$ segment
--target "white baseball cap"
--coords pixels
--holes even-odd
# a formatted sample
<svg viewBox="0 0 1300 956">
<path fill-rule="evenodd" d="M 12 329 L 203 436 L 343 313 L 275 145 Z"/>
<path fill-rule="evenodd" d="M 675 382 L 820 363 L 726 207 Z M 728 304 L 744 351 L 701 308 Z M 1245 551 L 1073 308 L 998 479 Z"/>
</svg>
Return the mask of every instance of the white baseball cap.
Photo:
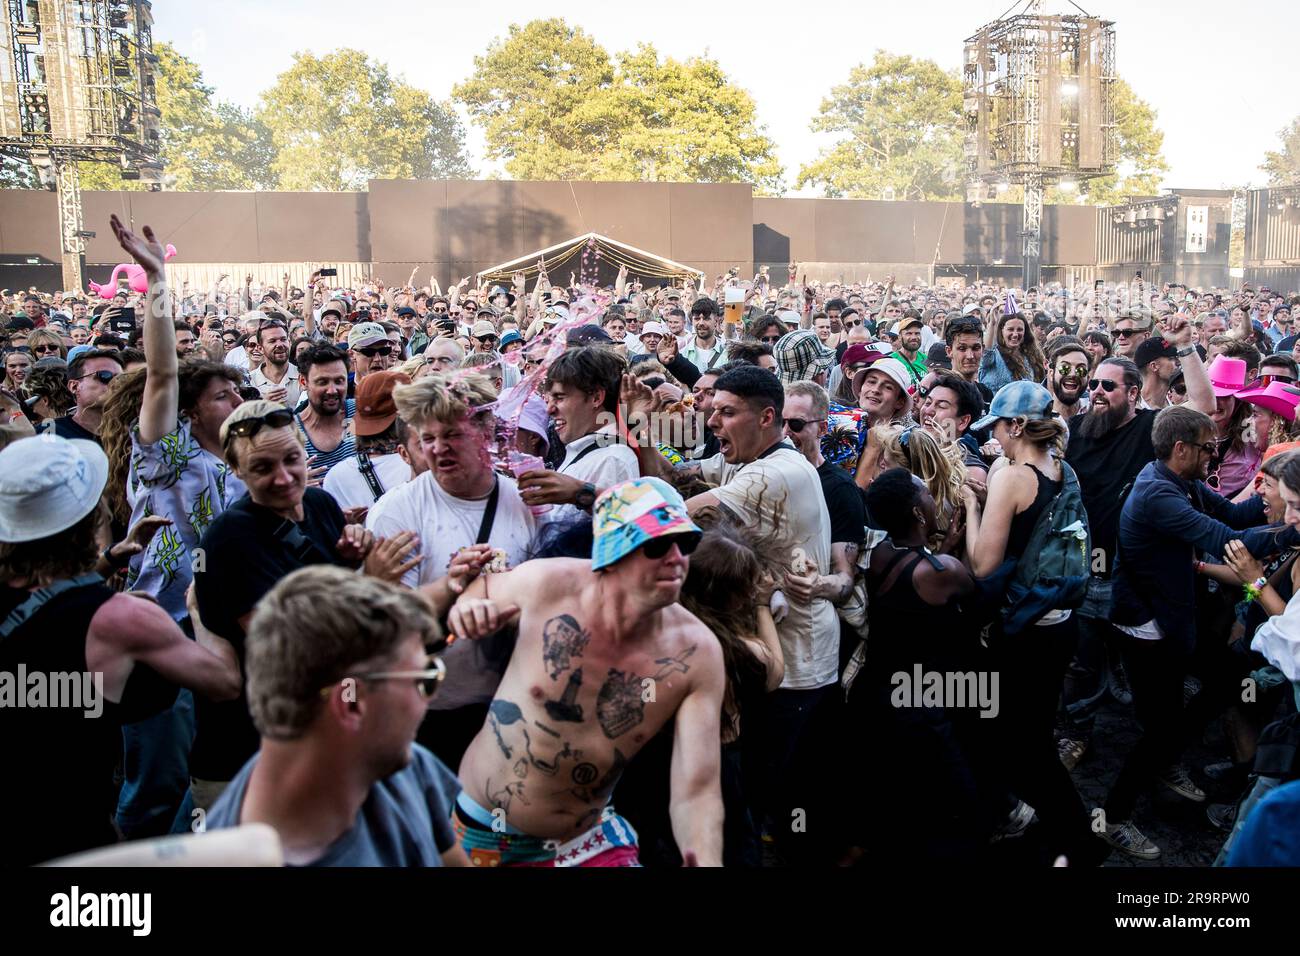
<svg viewBox="0 0 1300 956">
<path fill-rule="evenodd" d="M 18 543 L 42 539 L 70 528 L 97 508 L 108 477 L 108 460 L 100 446 L 92 441 L 67 439 L 54 435 L 42 435 L 15 441 L 0 451 L 0 542 Z"/>
</svg>

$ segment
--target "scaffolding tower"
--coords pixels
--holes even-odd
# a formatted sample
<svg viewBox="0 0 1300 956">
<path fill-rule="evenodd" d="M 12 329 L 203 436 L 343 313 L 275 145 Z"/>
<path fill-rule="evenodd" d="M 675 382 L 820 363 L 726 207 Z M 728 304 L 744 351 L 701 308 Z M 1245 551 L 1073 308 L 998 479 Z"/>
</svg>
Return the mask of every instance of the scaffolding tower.
<svg viewBox="0 0 1300 956">
<path fill-rule="evenodd" d="M 985 25 L 965 43 L 963 77 L 966 130 L 965 153 L 969 181 L 968 197 L 977 202 L 989 186 L 1020 184 L 1025 188 L 1022 240 L 1024 288 L 1038 285 L 1041 272 L 1043 196 L 1046 188 L 1056 182 L 1063 189 L 1078 188 L 1080 180 L 1113 174 L 1118 160 L 1115 108 L 1115 24 L 1089 15 L 1044 15 L 1042 0 L 1027 0 L 1016 14 Z"/>
<path fill-rule="evenodd" d="M 141 180 L 151 189 L 161 189 L 163 169 L 160 159 L 160 112 L 155 101 L 159 59 L 153 51 L 150 0 L 3 0 L 6 20 L 0 28 L 0 152 L 32 164 L 45 187 L 57 190 L 64 289 L 81 291 L 84 238 L 78 161 L 112 162 L 121 167 L 123 178 Z"/>
</svg>

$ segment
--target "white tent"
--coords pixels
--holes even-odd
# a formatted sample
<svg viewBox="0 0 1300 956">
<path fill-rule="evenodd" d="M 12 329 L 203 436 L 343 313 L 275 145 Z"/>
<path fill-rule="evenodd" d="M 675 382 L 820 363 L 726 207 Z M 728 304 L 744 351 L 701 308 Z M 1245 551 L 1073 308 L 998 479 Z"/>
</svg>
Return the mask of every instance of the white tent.
<svg viewBox="0 0 1300 956">
<path fill-rule="evenodd" d="M 661 284 L 655 280 L 677 281 L 688 279 L 697 283 L 703 271 L 592 232 L 572 238 L 478 272 L 478 283 L 497 282 L 509 284 L 517 274 L 523 273 L 531 286 L 539 272 L 539 260 L 543 262 L 550 278 L 557 284 L 567 282 L 567 273 L 575 273 L 580 279 L 602 285 L 611 284 L 620 267 L 626 267 L 630 281 L 640 279 L 646 285 Z"/>
</svg>

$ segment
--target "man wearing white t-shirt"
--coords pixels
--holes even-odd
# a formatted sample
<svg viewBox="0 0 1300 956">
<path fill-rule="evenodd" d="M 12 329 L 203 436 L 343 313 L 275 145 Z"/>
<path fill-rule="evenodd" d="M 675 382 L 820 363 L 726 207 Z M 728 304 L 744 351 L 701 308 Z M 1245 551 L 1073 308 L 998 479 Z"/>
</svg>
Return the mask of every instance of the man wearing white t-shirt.
<svg viewBox="0 0 1300 956">
<path fill-rule="evenodd" d="M 379 537 L 390 538 L 406 530 L 418 534 L 421 560 L 406 572 L 400 583 L 418 590 L 429 600 L 440 618 L 444 616 L 470 576 L 493 564 L 493 570 L 516 566 L 526 560 L 536 532 L 533 516 L 519 495 L 514 479 L 494 472 L 488 450 L 495 437 L 494 392 L 488 379 L 480 373 L 461 371 L 454 375 L 433 374 L 392 390 L 397 413 L 418 435 L 429 470 L 387 494 L 369 510 L 366 525 Z M 442 656 L 447 674 L 418 738 L 450 766 L 455 766 L 486 718 L 487 709 L 510 653 L 489 644 L 467 640 L 452 642 Z"/>
<path fill-rule="evenodd" d="M 332 466 L 325 476 L 323 487 L 337 502 L 342 510 L 371 506 L 387 492 L 404 484 L 414 476 L 412 464 L 404 452 L 410 430 L 398 416 L 392 393 L 397 385 L 410 383 L 409 375 L 394 371 L 383 371 L 366 377 L 356 389 L 354 424 L 356 453 Z"/>
<path fill-rule="evenodd" d="M 788 576 L 828 575 L 832 572 L 830 519 L 816 468 L 783 437 L 784 389 L 776 376 L 756 366 L 744 366 L 724 373 L 714 385 L 713 410 L 708 422 L 719 443 L 722 454 L 699 464 L 703 479 L 720 487 L 689 499 L 687 508 L 693 514 L 707 507 L 720 505 L 736 515 L 746 528 L 770 539 L 770 554 L 781 559 Z M 833 604 L 818 596 L 804 603 L 787 594 L 789 613 L 776 626 L 785 662 L 785 676 L 779 689 L 768 695 L 760 734 L 764 768 L 760 783 L 761 801 L 777 820 L 781 783 L 805 737 L 804 731 L 816 705 L 838 682 L 840 627 Z"/>
<path fill-rule="evenodd" d="M 596 497 L 609 487 L 641 476 L 636 453 L 620 439 L 616 417 L 623 363 L 607 346 L 572 348 L 560 355 L 548 370 L 545 397 L 557 433 L 565 445 L 565 457 L 555 472 L 541 469 L 520 475 L 519 487 L 525 503 L 534 506 L 544 504 L 561 505 L 546 516 L 550 522 L 574 522 L 590 512 Z"/>
</svg>

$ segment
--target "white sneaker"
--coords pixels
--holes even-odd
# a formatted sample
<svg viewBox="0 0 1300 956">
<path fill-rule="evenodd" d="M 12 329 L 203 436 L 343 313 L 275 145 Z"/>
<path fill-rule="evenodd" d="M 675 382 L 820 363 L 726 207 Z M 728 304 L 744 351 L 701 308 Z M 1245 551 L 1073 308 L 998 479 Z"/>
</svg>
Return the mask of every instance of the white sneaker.
<svg viewBox="0 0 1300 956">
<path fill-rule="evenodd" d="M 1136 859 L 1150 861 L 1158 859 L 1161 854 L 1160 849 L 1138 830 L 1130 820 L 1122 823 L 1107 825 L 1105 832 L 1101 835 L 1106 842 L 1123 853 Z"/>
</svg>

